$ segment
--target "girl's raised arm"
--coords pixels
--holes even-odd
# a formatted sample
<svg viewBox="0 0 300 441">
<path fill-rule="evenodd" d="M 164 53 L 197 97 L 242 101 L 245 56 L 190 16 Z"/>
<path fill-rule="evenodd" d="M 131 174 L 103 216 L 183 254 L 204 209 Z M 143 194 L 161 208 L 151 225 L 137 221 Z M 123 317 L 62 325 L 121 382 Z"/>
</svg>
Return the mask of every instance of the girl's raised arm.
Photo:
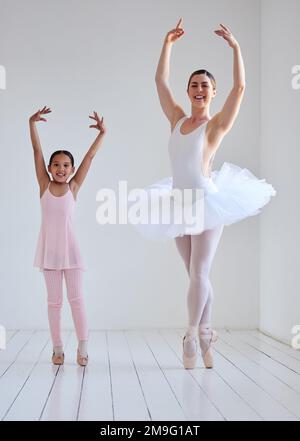
<svg viewBox="0 0 300 441">
<path fill-rule="evenodd" d="M 84 180 L 88 172 L 93 159 L 102 143 L 104 137 L 106 133 L 106 129 L 103 122 L 103 116 L 101 120 L 98 115 L 94 110 L 93 115 L 88 117 L 96 121 L 96 124 L 88 126 L 91 128 L 95 128 L 100 131 L 95 140 L 84 157 L 77 171 L 73 177 L 70 181 L 70 186 L 73 192 L 76 195 Z"/>
<path fill-rule="evenodd" d="M 34 153 L 34 157 L 36 173 L 37 178 L 40 188 L 41 194 L 45 188 L 48 184 L 50 179 L 45 163 L 41 145 L 36 125 L 36 122 L 42 121 L 46 122 L 47 120 L 41 116 L 45 115 L 51 112 L 51 109 L 45 106 L 43 109 L 39 110 L 33 115 L 29 118 L 30 134 L 31 140 Z"/>
<path fill-rule="evenodd" d="M 164 42 L 157 69 L 155 78 L 157 90 L 161 106 L 163 111 L 171 124 L 171 129 L 176 124 L 177 120 L 185 115 L 183 110 L 175 101 L 171 90 L 169 84 L 169 71 L 171 50 L 173 43 L 179 39 L 184 33 L 184 30 L 180 27 L 182 23 L 182 17 L 178 23 L 175 29 L 173 29 L 167 33 Z"/>
</svg>

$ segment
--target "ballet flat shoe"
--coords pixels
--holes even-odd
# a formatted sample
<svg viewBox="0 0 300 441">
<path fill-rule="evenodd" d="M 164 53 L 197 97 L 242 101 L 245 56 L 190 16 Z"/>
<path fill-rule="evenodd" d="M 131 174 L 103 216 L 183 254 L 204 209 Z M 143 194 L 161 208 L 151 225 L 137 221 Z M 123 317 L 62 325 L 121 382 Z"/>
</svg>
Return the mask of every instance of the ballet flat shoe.
<svg viewBox="0 0 300 441">
<path fill-rule="evenodd" d="M 88 356 L 86 357 L 81 356 L 80 352 L 79 351 L 78 349 L 77 352 L 77 363 L 81 366 L 86 366 L 88 363 Z"/>
<path fill-rule="evenodd" d="M 55 365 L 60 365 L 64 364 L 64 353 L 60 354 L 55 354 L 55 352 L 53 352 L 52 359 L 52 363 Z"/>
</svg>

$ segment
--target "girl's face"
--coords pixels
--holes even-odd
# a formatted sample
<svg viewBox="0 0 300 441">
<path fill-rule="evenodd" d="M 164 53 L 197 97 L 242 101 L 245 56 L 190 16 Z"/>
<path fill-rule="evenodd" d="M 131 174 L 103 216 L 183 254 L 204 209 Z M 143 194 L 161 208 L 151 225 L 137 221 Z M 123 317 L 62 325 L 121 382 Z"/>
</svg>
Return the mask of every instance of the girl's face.
<svg viewBox="0 0 300 441">
<path fill-rule="evenodd" d="M 59 183 L 65 183 L 70 176 L 71 175 L 75 172 L 75 167 L 72 167 L 71 160 L 68 156 L 62 153 L 55 155 L 51 163 L 48 167 L 48 171 L 52 176 L 54 181 L 58 182 Z"/>
<path fill-rule="evenodd" d="M 211 100 L 216 96 L 216 92 L 209 77 L 204 74 L 198 74 L 193 76 L 190 82 L 189 88 L 187 92 L 190 100 L 193 107 L 200 109 L 210 106 Z"/>
</svg>

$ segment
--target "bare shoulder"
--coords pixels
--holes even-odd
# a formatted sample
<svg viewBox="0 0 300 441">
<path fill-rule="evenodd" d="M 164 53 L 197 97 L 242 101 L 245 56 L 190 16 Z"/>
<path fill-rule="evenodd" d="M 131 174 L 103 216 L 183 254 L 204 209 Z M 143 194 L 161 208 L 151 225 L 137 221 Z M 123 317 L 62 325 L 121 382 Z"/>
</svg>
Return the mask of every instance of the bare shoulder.
<svg viewBox="0 0 300 441">
<path fill-rule="evenodd" d="M 186 114 L 183 109 L 179 106 L 176 106 L 174 110 L 173 118 L 171 124 L 171 131 L 173 132 L 174 129 L 178 121 L 182 118 L 186 116 Z"/>
</svg>

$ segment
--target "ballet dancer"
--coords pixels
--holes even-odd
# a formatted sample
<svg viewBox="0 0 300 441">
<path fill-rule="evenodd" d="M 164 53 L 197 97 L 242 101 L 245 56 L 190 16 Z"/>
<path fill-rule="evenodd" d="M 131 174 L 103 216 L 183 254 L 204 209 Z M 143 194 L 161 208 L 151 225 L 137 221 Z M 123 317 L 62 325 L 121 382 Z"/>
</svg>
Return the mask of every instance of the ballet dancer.
<svg viewBox="0 0 300 441">
<path fill-rule="evenodd" d="M 183 363 L 186 370 L 196 367 L 198 338 L 205 367 L 213 368 L 212 344 L 217 338 L 217 332 L 212 329 L 211 320 L 213 291 L 209 276 L 213 260 L 225 225 L 229 225 L 260 212 L 260 208 L 267 204 L 276 193 L 275 189 L 263 179 L 258 179 L 247 169 L 242 169 L 236 165 L 225 162 L 219 171 L 212 171 L 212 162 L 224 136 L 230 131 L 238 115 L 245 89 L 245 70 L 240 46 L 228 27 L 221 24 L 219 29 L 215 30 L 215 34 L 225 40 L 233 51 L 233 86 L 221 110 L 211 118 L 210 105 L 216 94 L 216 82 L 214 76 L 205 69 L 197 70 L 190 75 L 187 86 L 187 92 L 191 107 L 191 115 L 187 116 L 183 109 L 175 100 L 169 85 L 170 57 L 173 44 L 183 37 L 182 18 L 174 29 L 168 32 L 164 40 L 155 78 L 158 95 L 162 109 L 170 123 L 171 133 L 169 144 L 169 153 L 171 164 L 172 176 L 145 188 L 149 195 L 152 189 L 159 189 L 163 195 L 171 194 L 172 189 L 202 189 L 204 193 L 204 220 L 202 230 L 195 233 L 188 233 L 188 226 L 183 223 L 177 226 L 173 223 L 167 226 L 159 224 L 140 224 L 137 229 L 148 238 L 153 239 L 159 238 L 163 235 L 167 238 L 174 238 L 179 253 L 182 258 L 189 277 L 189 287 L 187 297 L 187 305 L 189 321 L 183 341 Z"/>
<path fill-rule="evenodd" d="M 90 168 L 92 161 L 103 141 L 106 131 L 103 121 L 96 112 L 88 117 L 96 122 L 89 127 L 97 129 L 99 133 L 84 157 L 77 171 L 75 171 L 73 154 L 66 150 L 56 150 L 50 157 L 48 168 L 46 167 L 36 124 L 41 121 L 46 121 L 44 116 L 50 113 L 51 109 L 45 106 L 30 117 L 29 122 L 31 139 L 34 155 L 36 174 L 39 186 L 42 217 L 42 222 L 35 255 L 34 266 L 39 267 L 44 276 L 47 290 L 48 315 L 50 331 L 53 345 L 52 363 L 56 365 L 64 364 L 64 354 L 61 333 L 61 312 L 63 297 L 63 276 L 66 284 L 67 295 L 70 306 L 78 340 L 77 363 L 82 366 L 86 366 L 88 362 L 87 346 L 88 336 L 88 329 L 82 289 L 82 273 L 84 267 L 74 232 L 72 222 L 73 212 L 78 192 Z"/>
</svg>

